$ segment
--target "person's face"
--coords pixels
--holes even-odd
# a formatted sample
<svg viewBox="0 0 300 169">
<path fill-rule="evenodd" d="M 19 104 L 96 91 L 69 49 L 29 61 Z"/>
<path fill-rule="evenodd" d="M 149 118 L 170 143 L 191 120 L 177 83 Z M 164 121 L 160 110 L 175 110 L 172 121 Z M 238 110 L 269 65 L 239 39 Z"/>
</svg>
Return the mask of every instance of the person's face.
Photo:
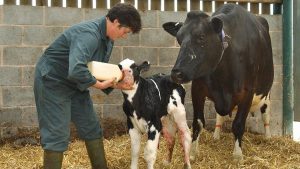
<svg viewBox="0 0 300 169">
<path fill-rule="evenodd" d="M 128 34 L 130 34 L 132 32 L 130 28 L 122 25 L 119 23 L 117 19 L 115 19 L 114 22 L 111 23 L 109 28 L 107 29 L 109 29 L 107 33 L 108 33 L 108 37 L 112 40 L 114 40 L 122 38 L 127 38 Z"/>
</svg>

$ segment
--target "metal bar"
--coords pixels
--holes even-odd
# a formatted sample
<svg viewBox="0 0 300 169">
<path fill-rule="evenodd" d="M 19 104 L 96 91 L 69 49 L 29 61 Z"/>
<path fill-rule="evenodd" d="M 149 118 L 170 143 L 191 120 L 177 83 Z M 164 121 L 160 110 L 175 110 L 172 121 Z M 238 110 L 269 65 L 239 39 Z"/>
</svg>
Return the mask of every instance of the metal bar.
<svg viewBox="0 0 300 169">
<path fill-rule="evenodd" d="M 63 0 L 62 3 L 62 7 L 67 7 L 67 3 L 66 0 Z"/>
<path fill-rule="evenodd" d="M 203 0 L 200 0 L 200 4 L 199 7 L 202 12 L 203 10 Z"/>
<path fill-rule="evenodd" d="M 134 6 L 137 10 L 138 8 L 138 0 L 135 0 L 134 2 Z"/>
<path fill-rule="evenodd" d="M 294 101 L 294 97 L 293 92 L 294 94 L 293 81 L 293 59 L 292 55 L 293 47 L 292 48 L 293 43 L 292 20 L 292 11 L 293 13 L 292 5 L 292 1 L 294 0 L 286 0 L 284 1 L 283 2 L 283 24 L 282 22 L 283 28 L 283 81 L 283 134 L 286 135 L 292 135 L 293 131 L 293 125 L 294 115 L 293 111 L 294 105 L 293 106 Z"/>
<path fill-rule="evenodd" d="M 262 3 L 259 3 L 259 14 L 262 14 Z"/>
<path fill-rule="evenodd" d="M 300 48 L 298 47 L 300 43 L 300 31 L 299 33 L 300 27 L 300 1 L 294 1 L 293 6 L 293 17 L 294 15 L 293 22 L 294 27 L 293 30 L 294 37 L 293 46 L 294 51 L 293 56 L 293 64 L 296 65 L 300 65 Z M 294 66 L 294 73 L 293 71 L 294 79 L 294 84 L 299 84 L 300 82 L 300 70 L 299 66 Z M 298 85 L 294 85 L 294 103 L 300 103 L 300 86 Z M 300 122 L 300 106 L 299 104 L 295 104 L 294 111 L 294 121 L 296 121 Z M 299 140 L 300 138 L 300 134 L 299 129 L 296 131 L 294 126 L 294 133 L 297 132 L 299 133 Z M 300 126 L 300 123 L 297 124 Z"/>
<path fill-rule="evenodd" d="M 148 10 L 151 10 L 151 0 L 148 0 Z"/>
<path fill-rule="evenodd" d="M 96 9 L 97 8 L 97 4 L 96 0 L 91 0 L 90 3 L 92 4 L 90 4 L 93 9 Z"/>
<path fill-rule="evenodd" d="M 110 9 L 110 0 L 106 0 L 106 4 L 107 4 L 106 8 L 109 9 Z"/>
<path fill-rule="evenodd" d="M 273 14 L 274 10 L 273 12 L 274 4 L 271 4 L 270 7 L 270 15 L 274 15 Z"/>
<path fill-rule="evenodd" d="M 251 3 L 248 2 L 247 5 L 247 11 L 249 11 L 250 13 L 251 9 Z"/>
</svg>

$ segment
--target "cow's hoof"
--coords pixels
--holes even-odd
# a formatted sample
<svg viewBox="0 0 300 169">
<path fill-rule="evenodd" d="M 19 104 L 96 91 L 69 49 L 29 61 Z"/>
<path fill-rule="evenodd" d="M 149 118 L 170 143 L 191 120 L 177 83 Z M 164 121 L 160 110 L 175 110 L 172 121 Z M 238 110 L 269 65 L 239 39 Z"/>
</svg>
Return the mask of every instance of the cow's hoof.
<svg viewBox="0 0 300 169">
<path fill-rule="evenodd" d="M 184 164 L 184 169 L 191 169 L 191 165 L 189 164 Z"/>
</svg>

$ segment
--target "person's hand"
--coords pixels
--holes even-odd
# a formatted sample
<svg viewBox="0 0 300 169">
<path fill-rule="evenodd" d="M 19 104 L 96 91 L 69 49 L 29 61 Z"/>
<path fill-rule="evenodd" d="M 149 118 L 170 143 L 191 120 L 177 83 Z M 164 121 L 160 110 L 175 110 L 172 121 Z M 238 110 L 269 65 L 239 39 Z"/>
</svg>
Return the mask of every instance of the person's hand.
<svg viewBox="0 0 300 169">
<path fill-rule="evenodd" d="M 109 87 L 113 87 L 114 86 L 116 82 L 116 78 L 113 78 L 108 80 L 102 81 L 98 81 L 97 79 L 97 82 L 92 86 L 98 89 L 105 89 Z"/>
</svg>

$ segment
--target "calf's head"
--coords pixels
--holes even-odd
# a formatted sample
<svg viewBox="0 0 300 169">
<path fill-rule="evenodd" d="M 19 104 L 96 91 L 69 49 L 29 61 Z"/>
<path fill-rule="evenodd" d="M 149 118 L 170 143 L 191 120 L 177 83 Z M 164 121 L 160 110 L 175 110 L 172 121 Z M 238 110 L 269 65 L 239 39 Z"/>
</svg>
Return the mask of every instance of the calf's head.
<svg viewBox="0 0 300 169">
<path fill-rule="evenodd" d="M 120 70 L 123 72 L 124 76 L 123 80 L 120 82 L 118 83 L 123 83 L 123 85 L 133 86 L 133 87 L 138 84 L 140 77 L 141 72 L 143 71 L 147 71 L 150 67 L 150 63 L 147 61 L 142 62 L 144 63 L 139 64 L 139 65 L 135 63 L 135 61 L 128 59 L 124 59 L 126 60 L 121 61 L 118 66 L 119 66 Z"/>
<path fill-rule="evenodd" d="M 197 78 L 204 76 L 214 71 L 220 60 L 222 55 L 223 50 L 222 39 L 222 31 L 223 23 L 220 16 L 209 17 L 208 15 L 202 12 L 196 11 L 192 11 L 187 14 L 187 17 L 184 23 L 178 22 L 168 22 L 163 24 L 164 30 L 176 37 L 178 42 L 180 45 L 180 50 L 175 64 L 171 72 L 171 76 L 174 81 L 178 83 L 185 83 Z"/>
</svg>

